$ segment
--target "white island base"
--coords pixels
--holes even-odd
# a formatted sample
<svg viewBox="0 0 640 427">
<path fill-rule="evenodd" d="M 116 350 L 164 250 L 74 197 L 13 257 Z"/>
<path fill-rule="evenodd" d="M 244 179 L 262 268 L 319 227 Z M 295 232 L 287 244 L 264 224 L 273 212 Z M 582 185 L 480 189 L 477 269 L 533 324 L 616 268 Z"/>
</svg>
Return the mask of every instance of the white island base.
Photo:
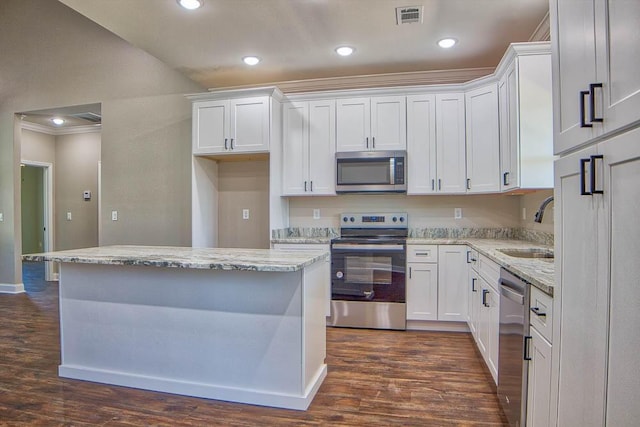
<svg viewBox="0 0 640 427">
<path fill-rule="evenodd" d="M 61 355 L 60 376 L 70 378 L 213 399 L 302 410 L 308 407 L 326 375 L 325 286 L 326 277 L 325 262 L 321 260 L 296 271 L 270 271 L 214 270 L 149 266 L 107 265 L 63 262 L 61 266 L 60 295 Z"/>
</svg>

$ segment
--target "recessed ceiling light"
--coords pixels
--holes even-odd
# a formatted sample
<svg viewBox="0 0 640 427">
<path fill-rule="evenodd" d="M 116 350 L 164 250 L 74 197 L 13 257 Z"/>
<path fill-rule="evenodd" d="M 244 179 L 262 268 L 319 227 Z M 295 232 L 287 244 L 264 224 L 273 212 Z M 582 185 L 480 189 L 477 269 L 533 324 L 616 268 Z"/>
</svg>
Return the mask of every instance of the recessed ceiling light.
<svg viewBox="0 0 640 427">
<path fill-rule="evenodd" d="M 186 9 L 190 10 L 194 10 L 199 8 L 203 6 L 203 4 L 204 0 L 177 0 L 179 5 Z"/>
<path fill-rule="evenodd" d="M 438 41 L 438 45 L 442 48 L 443 48 L 447 49 L 453 47 L 456 43 L 457 45 L 457 40 L 453 38 L 444 38 Z"/>
<path fill-rule="evenodd" d="M 261 61 L 260 58 L 259 58 L 255 56 L 247 56 L 242 58 L 243 62 L 248 65 L 252 66 L 256 65 Z"/>
<path fill-rule="evenodd" d="M 53 118 L 51 120 L 54 124 L 59 126 L 65 123 L 65 120 L 61 118 L 57 117 Z"/>
<path fill-rule="evenodd" d="M 342 46 L 335 49 L 336 53 L 337 53 L 341 56 L 347 56 L 351 55 L 354 51 L 354 48 L 347 46 Z"/>
</svg>

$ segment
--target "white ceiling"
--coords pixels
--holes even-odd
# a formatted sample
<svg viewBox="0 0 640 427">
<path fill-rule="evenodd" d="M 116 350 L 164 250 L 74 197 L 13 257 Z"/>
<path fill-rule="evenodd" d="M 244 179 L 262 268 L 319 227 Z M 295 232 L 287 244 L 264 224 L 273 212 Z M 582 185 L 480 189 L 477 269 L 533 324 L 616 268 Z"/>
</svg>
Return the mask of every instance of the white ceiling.
<svg viewBox="0 0 640 427">
<path fill-rule="evenodd" d="M 206 0 L 202 9 L 188 12 L 177 5 L 176 0 L 59 0 L 134 45 L 148 52 L 208 88 L 234 86 L 305 79 L 404 72 L 492 67 L 496 66 L 510 42 L 528 41 L 548 12 L 548 0 Z M 396 25 L 395 7 L 424 5 L 424 23 Z M 436 45 L 437 40 L 447 36 L 458 38 L 459 44 L 451 50 L 443 50 Z M 355 47 L 357 51 L 350 57 L 339 57 L 333 50 L 343 43 Z M 252 68 L 240 62 L 245 55 L 257 55 L 264 60 Z"/>
</svg>

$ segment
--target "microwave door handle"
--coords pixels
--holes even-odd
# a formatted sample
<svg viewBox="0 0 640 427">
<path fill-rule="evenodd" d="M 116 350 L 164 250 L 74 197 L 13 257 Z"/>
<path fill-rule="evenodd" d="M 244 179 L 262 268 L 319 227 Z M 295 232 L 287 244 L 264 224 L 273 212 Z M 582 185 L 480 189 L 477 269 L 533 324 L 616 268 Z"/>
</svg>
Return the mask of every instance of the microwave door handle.
<svg viewBox="0 0 640 427">
<path fill-rule="evenodd" d="M 392 157 L 389 159 L 390 165 L 389 171 L 390 175 L 390 181 L 389 181 L 391 185 L 395 185 L 395 159 L 396 158 Z"/>
</svg>

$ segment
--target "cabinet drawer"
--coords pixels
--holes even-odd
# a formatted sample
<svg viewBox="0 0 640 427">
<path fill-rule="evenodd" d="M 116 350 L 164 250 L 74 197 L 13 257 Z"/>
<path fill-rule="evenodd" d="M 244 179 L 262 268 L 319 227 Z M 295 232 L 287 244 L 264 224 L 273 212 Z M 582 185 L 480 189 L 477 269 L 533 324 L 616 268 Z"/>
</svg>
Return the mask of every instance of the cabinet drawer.
<svg viewBox="0 0 640 427">
<path fill-rule="evenodd" d="M 407 245 L 407 262 L 418 263 L 433 263 L 438 262 L 438 245 Z"/>
<path fill-rule="evenodd" d="M 479 253 L 478 262 L 478 272 L 493 288 L 497 290 L 497 288 L 500 276 L 500 266 L 496 263 L 485 256 Z"/>
<path fill-rule="evenodd" d="M 538 330 L 539 333 L 551 343 L 552 341 L 552 312 L 553 308 L 552 297 L 539 290 L 538 288 L 531 286 L 530 301 L 530 324 Z"/>
</svg>

